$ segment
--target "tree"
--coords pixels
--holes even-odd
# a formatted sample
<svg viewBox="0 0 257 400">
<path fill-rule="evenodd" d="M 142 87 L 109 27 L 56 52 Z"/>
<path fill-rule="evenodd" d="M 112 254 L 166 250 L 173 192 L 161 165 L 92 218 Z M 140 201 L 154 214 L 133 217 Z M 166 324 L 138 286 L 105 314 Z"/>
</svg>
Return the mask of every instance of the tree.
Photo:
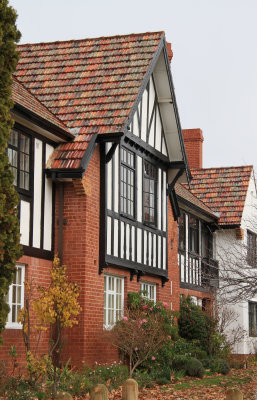
<svg viewBox="0 0 257 400">
<path fill-rule="evenodd" d="M 112 343 L 122 352 L 128 357 L 130 376 L 131 378 L 136 368 L 149 359 L 155 360 L 155 356 L 167 343 L 171 341 L 174 331 L 174 323 L 171 311 L 167 309 L 167 304 L 159 302 L 155 304 L 152 302 L 140 297 L 140 294 L 136 293 L 130 293 L 130 300 L 133 296 L 133 302 L 127 310 L 122 320 L 118 322 L 109 334 Z"/>
<path fill-rule="evenodd" d="M 5 295 L 7 294 L 9 286 L 12 282 L 15 271 L 15 262 L 20 258 L 21 254 L 18 213 L 18 205 L 19 201 L 18 196 L 13 186 L 13 176 L 9 166 L 6 150 L 8 140 L 13 121 L 10 115 L 10 111 L 13 106 L 11 99 L 11 91 L 12 75 L 16 68 L 18 57 L 18 53 L 16 50 L 16 44 L 20 38 L 20 33 L 17 29 L 15 24 L 16 18 L 16 13 L 13 8 L 8 5 L 8 0 L 1 0 L 0 5 L 0 335 L 4 328 L 9 310 L 9 308 L 5 301 Z"/>
</svg>

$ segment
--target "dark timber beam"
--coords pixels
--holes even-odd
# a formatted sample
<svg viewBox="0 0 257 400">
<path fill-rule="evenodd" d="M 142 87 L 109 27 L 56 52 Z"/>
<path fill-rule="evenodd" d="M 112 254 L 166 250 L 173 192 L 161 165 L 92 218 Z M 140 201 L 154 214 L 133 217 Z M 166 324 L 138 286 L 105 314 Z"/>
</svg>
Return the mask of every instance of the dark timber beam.
<svg viewBox="0 0 257 400">
<path fill-rule="evenodd" d="M 110 159 L 111 160 L 114 153 L 119 143 L 120 142 L 114 142 L 108 152 L 105 157 L 105 160 L 106 164 L 109 163 Z"/>
</svg>

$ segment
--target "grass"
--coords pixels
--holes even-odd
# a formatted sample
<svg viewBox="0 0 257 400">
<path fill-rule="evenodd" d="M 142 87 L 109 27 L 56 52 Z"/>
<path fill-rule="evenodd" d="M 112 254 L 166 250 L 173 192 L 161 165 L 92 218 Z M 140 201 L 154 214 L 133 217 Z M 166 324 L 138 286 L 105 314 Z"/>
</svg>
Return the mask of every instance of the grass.
<svg viewBox="0 0 257 400">
<path fill-rule="evenodd" d="M 250 371 L 245 371 L 244 376 L 230 375 L 224 376 L 220 375 L 216 375 L 208 376 L 202 379 L 196 380 L 196 379 L 180 383 L 173 386 L 175 390 L 189 389 L 194 387 L 205 386 L 203 387 L 216 386 L 222 387 L 226 386 L 227 387 L 236 385 L 240 386 L 251 382 L 251 380 L 252 380 Z"/>
</svg>

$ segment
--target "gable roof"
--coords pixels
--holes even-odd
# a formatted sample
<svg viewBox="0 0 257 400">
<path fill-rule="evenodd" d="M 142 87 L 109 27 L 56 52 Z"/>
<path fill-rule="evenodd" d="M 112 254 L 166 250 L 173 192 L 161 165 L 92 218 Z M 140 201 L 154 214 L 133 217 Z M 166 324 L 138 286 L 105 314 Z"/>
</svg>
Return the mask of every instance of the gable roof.
<svg viewBox="0 0 257 400">
<path fill-rule="evenodd" d="M 163 35 L 163 31 L 154 33 L 148 33 L 90 39 L 48 43 L 28 44 L 18 46 L 21 56 L 17 68 L 16 75 L 19 79 L 43 104 L 63 121 L 76 134 L 102 134 L 118 132 L 122 130 L 138 92 L 145 74 Z"/>
<path fill-rule="evenodd" d="M 182 201 L 182 203 L 188 204 L 189 208 L 192 206 L 197 210 L 202 213 L 213 219 L 217 220 L 218 219 L 218 215 L 202 201 L 198 198 L 189 190 L 183 185 L 179 183 L 175 183 L 175 191 L 179 201 Z"/>
<path fill-rule="evenodd" d="M 50 111 L 34 96 L 14 77 L 12 85 L 12 99 L 16 105 L 22 106 L 24 109 L 29 111 L 35 115 L 50 123 L 56 127 L 60 128 L 64 134 L 68 134 L 69 138 L 73 137 L 68 129 L 62 121 L 58 118 Z"/>
<path fill-rule="evenodd" d="M 220 213 L 220 217 L 218 223 L 223 226 L 227 226 L 240 225 L 246 197 L 251 175 L 253 170 L 253 166 L 240 166 L 236 167 L 214 168 L 192 169 L 191 172 L 193 178 L 190 183 L 190 191 L 210 208 L 214 211 Z"/>
</svg>

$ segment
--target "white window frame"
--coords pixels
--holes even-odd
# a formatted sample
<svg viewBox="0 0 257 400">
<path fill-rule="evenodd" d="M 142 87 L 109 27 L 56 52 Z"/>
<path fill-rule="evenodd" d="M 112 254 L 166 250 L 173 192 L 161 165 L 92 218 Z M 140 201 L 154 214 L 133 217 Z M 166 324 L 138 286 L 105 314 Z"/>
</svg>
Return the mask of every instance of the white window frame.
<svg viewBox="0 0 257 400">
<path fill-rule="evenodd" d="M 146 291 L 147 293 L 146 295 L 142 294 L 142 296 L 156 303 L 156 289 L 157 285 L 154 283 L 143 281 L 141 281 L 140 286 L 140 291 Z M 151 291 L 153 294 L 153 296 L 151 296 Z"/>
<path fill-rule="evenodd" d="M 20 284 L 16 283 L 12 283 L 9 288 L 9 289 L 6 302 L 7 302 L 10 308 L 10 312 L 9 312 L 6 324 L 6 329 L 22 329 L 22 324 L 17 322 L 17 306 L 20 309 L 24 307 L 24 291 L 25 269 L 25 265 L 20 264 L 16 264 L 16 282 L 17 280 L 18 274 L 18 270 L 21 270 L 21 282 Z M 12 299 L 13 292 L 14 288 L 16 292 L 16 300 L 14 303 Z M 20 302 L 17 301 L 17 297 L 18 287 L 20 287 Z M 13 314 L 13 306 L 15 307 L 15 311 L 16 315 L 15 318 L 15 322 L 12 322 Z"/>
<path fill-rule="evenodd" d="M 124 277 L 107 274 L 104 275 L 104 329 L 111 329 L 115 325 L 117 321 L 123 317 L 124 313 Z M 117 285 L 119 281 L 121 284 L 121 293 L 117 293 Z M 117 305 L 117 300 L 119 294 L 121 296 L 120 303 L 120 309 Z M 113 290 L 110 286 L 110 279 L 114 280 L 113 281 Z M 110 304 L 110 296 L 112 296 L 113 301 L 113 305 Z M 112 316 L 112 321 L 109 316 L 109 311 L 113 313 Z M 120 318 L 118 318 L 118 313 L 120 313 Z"/>
</svg>

